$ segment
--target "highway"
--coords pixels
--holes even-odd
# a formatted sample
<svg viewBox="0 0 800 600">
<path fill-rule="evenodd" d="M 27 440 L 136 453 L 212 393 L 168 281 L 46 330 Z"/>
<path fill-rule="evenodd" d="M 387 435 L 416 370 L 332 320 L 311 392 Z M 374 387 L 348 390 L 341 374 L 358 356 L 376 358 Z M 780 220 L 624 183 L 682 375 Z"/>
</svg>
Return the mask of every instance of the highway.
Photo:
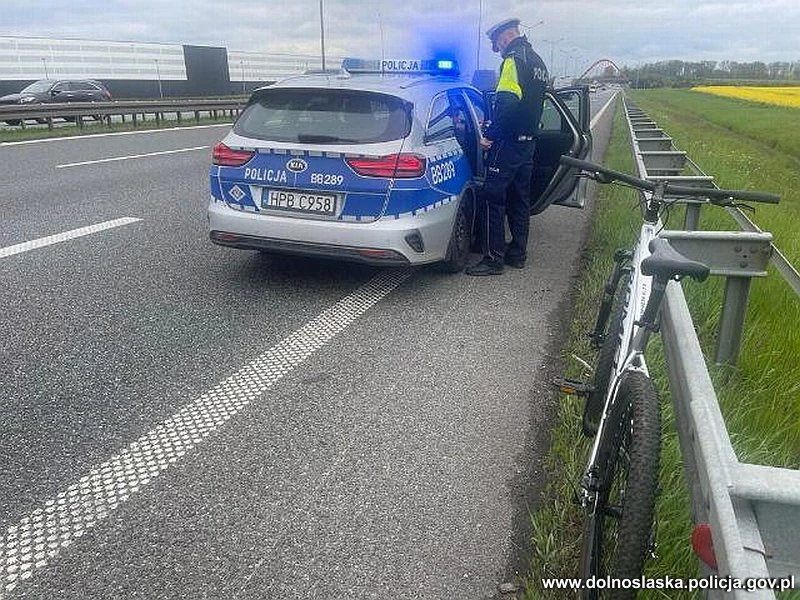
<svg viewBox="0 0 800 600">
<path fill-rule="evenodd" d="M 83 598 L 478 599 L 496 597 L 497 586 L 525 569 L 530 509 L 537 504 L 555 397 L 549 382 L 555 372 L 590 212 L 553 207 L 533 220 L 529 267 L 488 278 L 446 275 L 433 268 L 387 269 L 299 258 L 273 257 L 216 247 L 208 241 L 205 218 L 211 146 L 225 134 L 225 125 L 0 145 L 0 424 L 0 598 L 73 599 Z M 607 110 L 595 125 L 595 152 L 604 148 L 613 111 Z M 594 111 L 603 107 L 611 94 L 593 96 Z"/>
</svg>

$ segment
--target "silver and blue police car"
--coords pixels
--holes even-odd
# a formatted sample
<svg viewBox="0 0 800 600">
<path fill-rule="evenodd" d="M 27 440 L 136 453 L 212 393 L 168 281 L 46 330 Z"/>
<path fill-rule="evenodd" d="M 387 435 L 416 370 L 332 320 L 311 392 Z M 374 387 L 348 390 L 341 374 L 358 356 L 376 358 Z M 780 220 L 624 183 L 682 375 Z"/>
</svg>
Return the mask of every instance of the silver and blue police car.
<svg viewBox="0 0 800 600">
<path fill-rule="evenodd" d="M 483 158 L 479 143 L 481 123 L 490 119 L 490 98 L 458 78 L 455 61 L 405 59 L 373 61 L 345 59 L 340 72 L 293 77 L 255 91 L 230 132 L 214 148 L 210 178 L 211 198 L 208 210 L 210 237 L 215 244 L 270 253 L 300 254 L 386 265 L 441 263 L 446 270 L 456 272 L 464 267 L 474 239 L 476 205 L 483 176 Z M 582 207 L 582 194 L 575 176 L 557 162 L 561 153 L 585 158 L 591 146 L 588 123 L 588 96 L 582 88 L 548 93 L 540 130 L 532 192 L 532 213 L 539 212 L 554 202 Z"/>
</svg>

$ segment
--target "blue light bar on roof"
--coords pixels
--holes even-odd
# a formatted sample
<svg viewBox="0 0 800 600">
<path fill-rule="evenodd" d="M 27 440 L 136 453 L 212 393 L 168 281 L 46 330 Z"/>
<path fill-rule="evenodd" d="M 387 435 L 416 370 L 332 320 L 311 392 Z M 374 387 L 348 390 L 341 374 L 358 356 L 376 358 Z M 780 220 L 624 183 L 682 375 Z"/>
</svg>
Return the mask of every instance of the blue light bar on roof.
<svg viewBox="0 0 800 600">
<path fill-rule="evenodd" d="M 351 73 L 389 73 L 412 74 L 457 75 L 459 71 L 456 61 L 447 59 L 432 60 L 412 59 L 394 59 L 370 60 L 354 58 L 344 58 L 341 69 Z"/>
</svg>

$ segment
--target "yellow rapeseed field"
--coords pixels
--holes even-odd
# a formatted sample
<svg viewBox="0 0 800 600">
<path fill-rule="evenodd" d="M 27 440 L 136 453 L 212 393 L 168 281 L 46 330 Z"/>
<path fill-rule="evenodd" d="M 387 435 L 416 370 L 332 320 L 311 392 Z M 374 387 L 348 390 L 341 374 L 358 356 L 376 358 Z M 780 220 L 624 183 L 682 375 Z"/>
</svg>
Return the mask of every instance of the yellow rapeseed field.
<svg viewBox="0 0 800 600">
<path fill-rule="evenodd" d="M 694 91 L 747 100 L 752 101 L 796 108 L 800 108 L 800 86 L 792 87 L 760 87 L 738 86 L 698 86 L 691 89 Z"/>
</svg>

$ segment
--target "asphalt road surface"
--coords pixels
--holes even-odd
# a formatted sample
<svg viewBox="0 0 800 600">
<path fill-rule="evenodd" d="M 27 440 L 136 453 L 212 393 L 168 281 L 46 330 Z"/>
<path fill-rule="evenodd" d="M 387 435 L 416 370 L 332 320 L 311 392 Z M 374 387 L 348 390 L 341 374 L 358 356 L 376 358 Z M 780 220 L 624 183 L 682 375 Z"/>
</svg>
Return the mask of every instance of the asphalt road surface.
<svg viewBox="0 0 800 600">
<path fill-rule="evenodd" d="M 205 219 L 210 148 L 226 131 L 220 126 L 0 145 L 0 541 L 0 598 L 73 599 L 83 598 L 480 599 L 496 597 L 497 585 L 524 568 L 530 511 L 543 484 L 539 462 L 546 451 L 554 398 L 549 382 L 555 366 L 590 212 L 553 207 L 533 220 L 529 267 L 490 278 L 444 275 L 432 268 L 384 269 L 296 258 L 272 257 L 217 247 L 208 242 Z M 604 147 L 612 113 L 609 109 L 595 125 L 595 151 Z M 596 110 L 609 98 L 594 96 Z"/>
</svg>

